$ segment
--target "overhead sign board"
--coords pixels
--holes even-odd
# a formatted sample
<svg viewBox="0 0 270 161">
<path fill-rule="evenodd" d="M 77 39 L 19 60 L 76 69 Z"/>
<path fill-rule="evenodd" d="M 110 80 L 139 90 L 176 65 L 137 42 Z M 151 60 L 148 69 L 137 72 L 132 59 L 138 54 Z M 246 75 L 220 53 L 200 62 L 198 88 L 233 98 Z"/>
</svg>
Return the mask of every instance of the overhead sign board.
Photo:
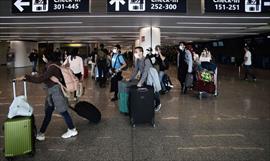
<svg viewBox="0 0 270 161">
<path fill-rule="evenodd" d="M 12 0 L 12 13 L 44 13 L 63 12 L 89 12 L 89 0 Z"/>
<path fill-rule="evenodd" d="M 116 13 L 119 12 L 137 12 L 135 13 L 144 12 L 166 12 L 181 13 L 185 13 L 186 11 L 186 0 L 107 0 L 107 11 Z"/>
<path fill-rule="evenodd" d="M 222 13 L 270 13 L 270 0 L 205 0 L 205 12 Z"/>
</svg>

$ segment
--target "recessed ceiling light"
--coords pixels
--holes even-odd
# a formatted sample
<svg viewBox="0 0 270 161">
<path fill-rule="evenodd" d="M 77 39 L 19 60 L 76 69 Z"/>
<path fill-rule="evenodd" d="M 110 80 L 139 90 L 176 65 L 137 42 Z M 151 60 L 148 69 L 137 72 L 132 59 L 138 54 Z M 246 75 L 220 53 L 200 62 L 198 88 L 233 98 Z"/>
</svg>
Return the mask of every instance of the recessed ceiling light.
<svg viewBox="0 0 270 161">
<path fill-rule="evenodd" d="M 84 22 L 15 22 L 13 23 L 0 23 L 0 25 L 52 25 L 67 24 L 81 24 Z"/>
</svg>

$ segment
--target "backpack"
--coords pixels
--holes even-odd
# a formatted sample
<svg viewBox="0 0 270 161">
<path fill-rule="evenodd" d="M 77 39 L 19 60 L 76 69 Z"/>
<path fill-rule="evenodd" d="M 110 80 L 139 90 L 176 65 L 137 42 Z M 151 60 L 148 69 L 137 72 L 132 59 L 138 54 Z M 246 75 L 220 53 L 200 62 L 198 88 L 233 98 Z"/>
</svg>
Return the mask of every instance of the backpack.
<svg viewBox="0 0 270 161">
<path fill-rule="evenodd" d="M 62 84 L 59 79 L 54 76 L 53 76 L 50 78 L 53 82 L 58 83 L 61 87 L 63 94 L 67 97 L 69 97 L 69 94 L 72 92 L 78 91 L 77 90 L 79 86 L 79 81 L 77 77 L 73 74 L 72 70 L 68 67 L 59 66 L 55 64 L 52 64 L 48 67 L 53 66 L 54 66 L 60 69 L 64 80 L 65 85 Z"/>
<path fill-rule="evenodd" d="M 107 54 L 102 50 L 98 50 L 97 54 L 97 58 L 98 62 L 100 60 L 106 60 L 107 56 Z"/>
</svg>

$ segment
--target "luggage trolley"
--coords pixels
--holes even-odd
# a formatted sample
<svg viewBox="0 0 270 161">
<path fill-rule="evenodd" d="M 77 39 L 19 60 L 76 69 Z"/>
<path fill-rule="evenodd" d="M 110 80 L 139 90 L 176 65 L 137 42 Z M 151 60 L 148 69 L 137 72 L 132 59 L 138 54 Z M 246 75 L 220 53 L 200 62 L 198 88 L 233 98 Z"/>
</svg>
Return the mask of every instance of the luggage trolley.
<svg viewBox="0 0 270 161">
<path fill-rule="evenodd" d="M 198 69 L 198 70 L 196 73 L 195 90 L 196 91 L 198 91 L 198 98 L 202 100 L 203 96 L 212 95 L 216 97 L 218 96 L 218 88 L 217 81 L 218 69 L 216 65 L 212 63 L 206 62 L 202 62 L 202 63 Z"/>
</svg>

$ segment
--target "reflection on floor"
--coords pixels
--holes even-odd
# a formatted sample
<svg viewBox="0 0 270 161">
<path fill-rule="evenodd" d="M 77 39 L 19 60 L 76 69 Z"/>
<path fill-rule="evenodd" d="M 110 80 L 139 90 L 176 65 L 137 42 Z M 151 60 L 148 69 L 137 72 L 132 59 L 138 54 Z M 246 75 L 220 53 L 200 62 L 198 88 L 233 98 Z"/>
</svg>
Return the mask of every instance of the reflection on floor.
<svg viewBox="0 0 270 161">
<path fill-rule="evenodd" d="M 247 81 L 240 80 L 238 76 L 238 68 L 223 66 L 219 68 L 219 97 L 210 97 L 199 100 L 191 90 L 187 95 L 180 95 L 179 86 L 173 66 L 169 72 L 175 86 L 170 92 L 165 95 L 161 96 L 162 106 L 160 112 L 156 113 L 156 121 L 157 127 L 153 128 L 148 125 L 140 125 L 135 128 L 131 128 L 128 117 L 119 113 L 117 103 L 110 101 L 109 85 L 105 88 L 100 89 L 92 79 L 86 80 L 86 93 L 82 99 L 89 101 L 96 105 L 102 112 L 102 121 L 99 125 L 90 124 L 85 120 L 70 111 L 79 132 L 79 135 L 75 138 L 64 140 L 60 138 L 61 134 L 66 131 L 66 127 L 61 117 L 56 112 L 46 133 L 47 139 L 43 142 L 36 142 L 37 152 L 33 158 L 27 156 L 17 158 L 18 161 L 47 161 L 51 160 L 56 161 L 69 161 L 73 160 L 84 161 L 176 161 L 184 160 L 189 161 L 270 161 L 270 82 L 269 71 L 258 70 L 257 75 L 258 79 L 256 83 Z M 26 72 L 29 73 L 30 69 L 21 68 L 14 71 L 1 67 L 0 90 L 0 120 L 1 124 L 5 120 L 8 108 L 12 100 L 12 96 L 11 79 Z M 39 128 L 44 115 L 43 105 L 45 93 L 42 85 L 28 84 L 29 101 L 34 107 L 34 111 L 36 118 L 36 123 Z M 3 132 L 1 129 L 0 136 L 0 149 L 3 150 Z M 3 155 L 1 153 L 0 160 L 4 160 Z M 18 89 L 21 94 L 23 89 Z"/>
</svg>

